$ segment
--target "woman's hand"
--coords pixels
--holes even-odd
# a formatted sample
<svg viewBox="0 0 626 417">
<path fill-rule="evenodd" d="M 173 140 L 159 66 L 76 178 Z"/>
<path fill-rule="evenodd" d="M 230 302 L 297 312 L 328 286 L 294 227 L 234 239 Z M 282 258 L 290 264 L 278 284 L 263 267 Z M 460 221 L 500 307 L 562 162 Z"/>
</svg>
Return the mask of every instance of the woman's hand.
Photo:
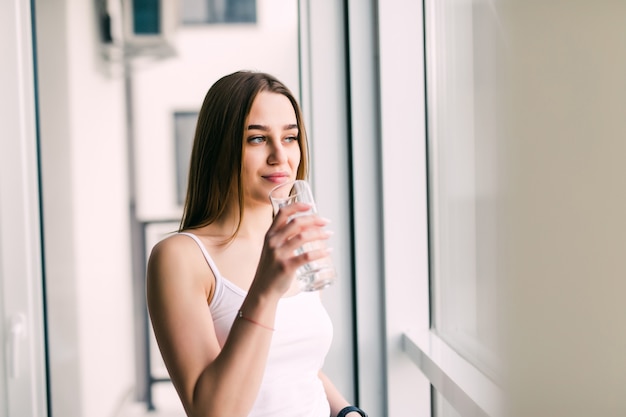
<svg viewBox="0 0 626 417">
<path fill-rule="evenodd" d="M 303 203 L 296 203 L 281 208 L 275 217 L 267 233 L 254 280 L 251 287 L 258 291 L 271 293 L 281 297 L 291 286 L 297 268 L 309 262 L 329 256 L 330 250 L 325 246 L 321 249 L 312 250 L 297 255 L 295 250 L 307 243 L 322 240 L 327 240 L 332 234 L 323 228 L 328 224 L 328 220 L 322 218 L 315 214 L 307 214 L 311 207 Z"/>
</svg>

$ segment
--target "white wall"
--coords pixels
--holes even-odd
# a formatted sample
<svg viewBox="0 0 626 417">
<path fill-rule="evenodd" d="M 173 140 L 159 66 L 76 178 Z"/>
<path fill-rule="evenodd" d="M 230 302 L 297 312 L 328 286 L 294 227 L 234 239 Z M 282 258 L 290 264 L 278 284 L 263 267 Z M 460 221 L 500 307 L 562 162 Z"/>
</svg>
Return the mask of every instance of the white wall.
<svg viewBox="0 0 626 417">
<path fill-rule="evenodd" d="M 297 2 L 284 2 L 280 0 L 260 0 L 257 9 L 257 24 L 230 24 L 181 26 L 172 38 L 176 55 L 165 60 L 136 65 L 133 74 L 133 90 L 134 138 L 136 144 L 137 214 L 140 220 L 147 221 L 178 219 L 183 212 L 176 202 L 174 130 L 174 111 L 198 111 L 208 89 L 218 78 L 238 70 L 261 70 L 276 76 L 288 86 L 297 97 L 299 93 L 298 28 L 298 17 Z"/>
<path fill-rule="evenodd" d="M 134 386 L 133 325 L 131 303 L 130 248 L 129 243 L 124 99 L 121 79 L 107 78 L 98 57 L 99 42 L 96 35 L 94 3 L 77 0 L 48 0 L 36 2 L 37 20 L 44 232 L 52 411 L 57 416 L 110 416 L 121 400 Z"/>
</svg>

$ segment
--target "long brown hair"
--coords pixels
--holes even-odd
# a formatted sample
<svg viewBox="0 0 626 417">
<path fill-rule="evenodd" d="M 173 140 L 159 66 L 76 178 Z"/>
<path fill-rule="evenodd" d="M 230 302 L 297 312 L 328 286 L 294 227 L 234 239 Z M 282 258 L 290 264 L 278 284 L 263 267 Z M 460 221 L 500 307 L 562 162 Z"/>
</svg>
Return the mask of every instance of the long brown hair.
<svg viewBox="0 0 626 417">
<path fill-rule="evenodd" d="M 241 180 L 243 147 L 245 122 L 250 112 L 253 101 L 260 92 L 269 92 L 281 94 L 289 99 L 295 111 L 298 127 L 298 139 L 301 155 L 301 159 L 297 174 L 297 179 L 305 179 L 308 174 L 308 143 L 301 110 L 291 91 L 281 82 L 269 74 L 249 71 L 239 71 L 220 78 L 207 92 L 198 117 L 191 156 L 186 197 L 183 214 L 178 231 L 197 228 L 213 223 L 223 215 L 227 207 L 234 202 L 234 198 L 238 197 L 239 222 L 235 231 L 228 241 L 232 240 L 238 232 L 243 217 L 244 197 L 243 188 Z"/>
</svg>

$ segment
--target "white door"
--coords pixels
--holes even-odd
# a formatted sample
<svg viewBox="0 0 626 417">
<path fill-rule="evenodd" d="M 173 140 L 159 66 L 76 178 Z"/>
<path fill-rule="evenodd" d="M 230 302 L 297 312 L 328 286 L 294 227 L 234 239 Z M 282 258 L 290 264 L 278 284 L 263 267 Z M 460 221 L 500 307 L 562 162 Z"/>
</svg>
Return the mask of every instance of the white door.
<svg viewBox="0 0 626 417">
<path fill-rule="evenodd" d="M 46 394 L 42 256 L 40 226 L 36 123 L 34 71 L 30 1 L 26 0 L 0 1 L 0 49 L 3 55 L 0 67 L 0 199 L 0 342 L 0 417 L 30 416 L 35 417 L 47 417 L 47 398 Z"/>
</svg>

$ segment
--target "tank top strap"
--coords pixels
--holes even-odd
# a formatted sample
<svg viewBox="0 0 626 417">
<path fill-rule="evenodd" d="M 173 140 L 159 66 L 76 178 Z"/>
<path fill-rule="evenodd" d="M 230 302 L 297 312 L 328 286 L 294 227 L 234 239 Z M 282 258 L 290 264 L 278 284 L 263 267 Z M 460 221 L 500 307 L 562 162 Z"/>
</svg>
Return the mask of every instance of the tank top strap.
<svg viewBox="0 0 626 417">
<path fill-rule="evenodd" d="M 212 301 L 215 300 L 216 296 L 222 293 L 224 284 L 224 280 L 221 275 L 214 261 L 208 252 L 205 246 L 199 238 L 199 237 L 192 233 L 186 232 L 179 232 L 178 234 L 187 236 L 193 239 L 199 247 L 208 265 L 212 271 L 214 275 L 215 279 L 215 294 Z"/>
</svg>

